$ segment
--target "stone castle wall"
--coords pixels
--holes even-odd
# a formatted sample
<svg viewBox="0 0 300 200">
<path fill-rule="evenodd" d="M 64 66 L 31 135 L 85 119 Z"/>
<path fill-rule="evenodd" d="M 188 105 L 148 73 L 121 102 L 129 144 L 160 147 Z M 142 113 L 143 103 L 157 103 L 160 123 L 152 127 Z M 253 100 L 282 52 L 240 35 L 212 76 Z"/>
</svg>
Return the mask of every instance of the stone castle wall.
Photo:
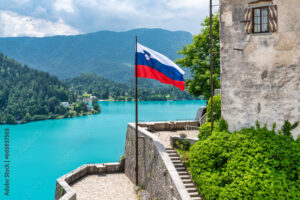
<svg viewBox="0 0 300 200">
<path fill-rule="evenodd" d="M 152 195 L 151 199 L 166 200 L 187 200 L 191 199 L 177 172 L 164 147 L 159 141 L 158 137 L 150 133 L 146 128 L 163 130 L 164 128 L 176 130 L 181 126 L 183 130 L 184 124 L 187 125 L 197 124 L 198 122 L 194 122 L 156 123 L 145 123 L 140 125 L 145 128 L 139 127 L 139 145 L 138 149 L 139 159 L 139 185 Z M 135 184 L 135 124 L 128 124 L 127 130 L 126 143 L 124 155 L 125 161 L 125 175 Z"/>
<path fill-rule="evenodd" d="M 275 33 L 253 34 L 247 34 L 245 30 L 245 14 L 250 2 L 258 2 L 255 0 L 220 0 L 220 15 L 221 65 L 222 111 L 223 118 L 228 121 L 230 130 L 236 130 L 255 125 L 256 120 L 262 123 L 267 123 L 270 128 L 275 121 L 277 123 L 277 127 L 280 128 L 285 120 L 293 122 L 300 120 L 300 32 L 300 0 L 283 0 L 261 1 L 262 4 L 270 4 L 277 5 L 278 9 L 278 29 Z M 300 131 L 300 126 L 294 133 L 294 138 Z"/>
</svg>

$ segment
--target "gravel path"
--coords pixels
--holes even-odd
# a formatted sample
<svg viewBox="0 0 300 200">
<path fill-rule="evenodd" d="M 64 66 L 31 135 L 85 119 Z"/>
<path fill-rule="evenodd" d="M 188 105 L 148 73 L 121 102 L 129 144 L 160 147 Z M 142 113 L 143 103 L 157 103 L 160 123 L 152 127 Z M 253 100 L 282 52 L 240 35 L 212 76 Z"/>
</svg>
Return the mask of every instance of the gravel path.
<svg viewBox="0 0 300 200">
<path fill-rule="evenodd" d="M 71 186 L 76 192 L 77 196 L 77 200 L 138 200 L 137 196 L 134 190 L 134 186 L 124 173 L 118 173 L 114 174 L 91 175 L 85 177 Z"/>
<path fill-rule="evenodd" d="M 188 138 L 193 138 L 198 139 L 198 137 L 199 131 L 197 130 L 188 131 L 184 130 L 179 130 L 181 131 L 168 131 L 152 132 L 152 133 L 158 136 L 160 140 L 164 146 L 165 147 L 171 147 L 170 144 L 170 136 L 180 136 L 181 133 L 185 133 L 186 134 Z"/>
</svg>

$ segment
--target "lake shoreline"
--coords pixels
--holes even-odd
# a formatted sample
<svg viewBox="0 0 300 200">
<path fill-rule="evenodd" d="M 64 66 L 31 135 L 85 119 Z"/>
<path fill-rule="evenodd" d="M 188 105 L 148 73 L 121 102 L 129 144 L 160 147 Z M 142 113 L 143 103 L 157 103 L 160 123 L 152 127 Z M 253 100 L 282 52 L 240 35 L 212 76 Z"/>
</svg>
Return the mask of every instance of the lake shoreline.
<svg viewBox="0 0 300 200">
<path fill-rule="evenodd" d="M 94 115 L 101 114 L 101 111 L 100 111 L 96 113 L 86 112 L 88 113 L 83 113 L 82 115 L 70 117 L 59 116 L 55 118 L 50 118 L 46 119 L 36 120 L 26 122 L 22 121 L 17 121 L 17 123 L 13 124 L 0 124 L 1 125 L 19 125 L 26 124 L 34 122 L 45 121 L 53 120 L 68 119 L 82 117 L 86 116 L 90 116 Z"/>
</svg>

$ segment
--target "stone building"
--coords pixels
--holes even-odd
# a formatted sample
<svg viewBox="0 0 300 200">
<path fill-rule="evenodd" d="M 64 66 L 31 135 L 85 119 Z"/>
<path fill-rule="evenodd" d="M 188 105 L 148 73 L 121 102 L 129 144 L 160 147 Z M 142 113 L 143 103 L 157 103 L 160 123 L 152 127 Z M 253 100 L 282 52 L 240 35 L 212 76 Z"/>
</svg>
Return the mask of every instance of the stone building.
<svg viewBox="0 0 300 200">
<path fill-rule="evenodd" d="M 220 24 L 221 28 L 220 32 L 221 48 L 221 76 L 222 98 L 222 110 L 223 116 L 228 122 L 230 130 L 238 130 L 243 127 L 247 127 L 255 125 L 256 120 L 262 123 L 267 123 L 270 128 L 275 121 L 279 129 L 285 120 L 293 122 L 300 121 L 300 0 L 220 0 L 220 15 L 221 19 Z M 299 126 L 293 133 L 295 138 L 300 132 Z"/>
</svg>

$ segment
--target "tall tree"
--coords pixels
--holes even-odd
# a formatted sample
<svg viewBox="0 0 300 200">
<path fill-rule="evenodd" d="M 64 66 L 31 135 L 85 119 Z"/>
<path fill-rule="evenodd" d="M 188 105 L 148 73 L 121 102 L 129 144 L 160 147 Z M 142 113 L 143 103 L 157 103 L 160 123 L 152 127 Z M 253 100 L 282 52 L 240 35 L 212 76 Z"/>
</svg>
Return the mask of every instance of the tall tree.
<svg viewBox="0 0 300 200">
<path fill-rule="evenodd" d="M 210 94 L 210 39 L 209 35 L 210 27 L 210 19 L 208 16 L 201 25 L 203 27 L 199 35 L 195 35 L 193 39 L 193 43 L 183 47 L 183 49 L 177 53 L 184 55 L 184 57 L 175 61 L 175 62 L 183 67 L 188 67 L 191 71 L 192 79 L 185 81 L 189 92 L 190 93 L 197 97 L 202 95 L 206 98 L 209 98 Z M 219 34 L 219 14 L 218 12 L 213 15 L 213 60 L 214 72 L 213 76 L 214 82 L 214 88 L 220 88 L 220 57 L 219 53 L 220 49 Z"/>
</svg>

